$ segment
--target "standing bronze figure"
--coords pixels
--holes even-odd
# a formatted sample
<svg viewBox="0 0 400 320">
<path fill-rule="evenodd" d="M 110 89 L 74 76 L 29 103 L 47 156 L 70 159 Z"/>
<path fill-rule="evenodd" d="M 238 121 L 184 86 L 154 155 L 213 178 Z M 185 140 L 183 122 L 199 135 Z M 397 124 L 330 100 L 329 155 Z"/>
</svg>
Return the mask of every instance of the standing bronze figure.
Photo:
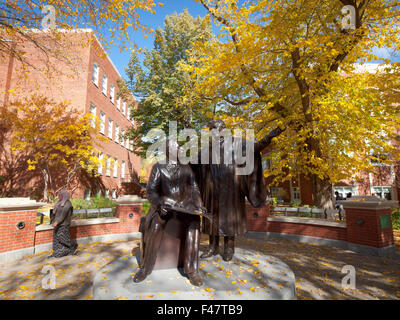
<svg viewBox="0 0 400 320">
<path fill-rule="evenodd" d="M 193 165 L 199 185 L 204 205 L 213 218 L 212 223 L 203 218 L 202 232 L 209 234 L 209 244 L 208 248 L 201 256 L 201 258 L 206 258 L 217 254 L 219 250 L 219 237 L 224 236 L 224 250 L 222 256 L 225 261 L 230 261 L 234 254 L 234 246 L 235 236 L 242 235 L 247 232 L 247 221 L 245 199 L 246 197 L 252 206 L 259 207 L 264 204 L 267 196 L 266 189 L 261 161 L 261 156 L 260 152 L 271 143 L 272 138 L 279 135 L 283 130 L 277 128 L 268 135 L 258 142 L 254 143 L 254 169 L 249 175 L 237 175 L 238 166 L 233 159 L 231 164 L 225 163 L 223 158 L 224 152 L 224 138 L 221 137 L 219 143 L 219 154 L 221 158 L 219 164 L 213 164 L 210 158 L 210 164 Z M 215 129 L 221 132 L 225 127 L 225 123 L 221 120 L 212 120 L 209 124 L 209 130 Z M 210 156 L 213 152 L 211 149 L 212 145 L 209 144 Z M 245 141 L 244 139 L 241 144 L 244 145 Z"/>
<path fill-rule="evenodd" d="M 181 221 L 184 226 L 184 245 L 183 260 L 184 270 L 192 284 L 196 286 L 202 286 L 202 280 L 198 271 L 198 259 L 200 235 L 200 215 L 195 215 L 184 213 L 185 211 L 190 212 L 199 212 L 206 213 L 202 205 L 200 192 L 191 167 L 171 160 L 178 157 L 169 157 L 174 152 L 178 152 L 179 148 L 176 144 L 175 148 L 167 147 L 167 164 L 156 163 L 152 169 L 147 186 L 147 195 L 151 206 L 144 220 L 142 220 L 140 227 L 142 234 L 142 243 L 141 254 L 139 264 L 139 269 L 134 278 L 134 282 L 139 282 L 144 280 L 152 271 L 157 258 L 157 253 L 161 244 L 164 229 L 168 220 L 175 217 Z"/>
</svg>

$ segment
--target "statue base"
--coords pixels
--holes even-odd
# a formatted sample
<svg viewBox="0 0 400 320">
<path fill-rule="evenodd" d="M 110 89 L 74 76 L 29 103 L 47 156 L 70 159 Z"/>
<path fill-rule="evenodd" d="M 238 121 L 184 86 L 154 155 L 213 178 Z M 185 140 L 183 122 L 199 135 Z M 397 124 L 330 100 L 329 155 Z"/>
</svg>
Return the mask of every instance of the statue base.
<svg viewBox="0 0 400 320">
<path fill-rule="evenodd" d="M 245 299 L 250 300 L 296 300 L 295 275 L 287 265 L 275 257 L 236 248 L 232 261 L 226 262 L 219 256 L 199 260 L 200 274 L 203 280 L 203 285 L 199 287 L 192 286 L 182 270 L 175 268 L 160 270 L 155 270 L 143 281 L 135 284 L 132 279 L 138 268 L 137 259 L 133 256 L 125 256 L 115 260 L 97 272 L 94 279 L 93 288 L 93 300 L 100 300 L 126 299 L 133 300 L 202 300 L 206 299 L 225 300 Z"/>
</svg>

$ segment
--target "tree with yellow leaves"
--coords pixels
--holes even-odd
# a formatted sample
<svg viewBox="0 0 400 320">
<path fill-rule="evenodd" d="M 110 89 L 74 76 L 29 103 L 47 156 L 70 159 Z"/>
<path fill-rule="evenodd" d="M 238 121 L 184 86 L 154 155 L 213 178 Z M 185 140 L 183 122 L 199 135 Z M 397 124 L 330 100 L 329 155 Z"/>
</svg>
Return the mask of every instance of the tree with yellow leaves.
<svg viewBox="0 0 400 320">
<path fill-rule="evenodd" d="M 94 129 L 91 124 L 92 115 L 80 113 L 71 108 L 65 103 L 55 103 L 44 96 L 33 96 L 23 101 L 16 102 L 9 106 L 5 114 L 11 135 L 10 140 L 12 152 L 17 153 L 22 151 L 29 153 L 28 164 L 28 170 L 40 169 L 44 186 L 43 197 L 45 201 L 49 201 L 49 192 L 56 192 L 55 187 L 69 187 L 73 179 L 76 179 L 81 170 L 85 170 L 89 173 L 97 172 L 99 160 L 96 154 L 96 141 L 108 141 L 98 134 L 98 120 Z M 54 181 L 63 177 L 62 181 Z"/>
<path fill-rule="evenodd" d="M 389 158 L 382 160 L 388 163 L 399 157 L 391 142 L 395 138 L 400 122 L 399 104 L 393 103 L 399 91 L 400 65 L 387 59 L 382 60 L 386 63 L 375 72 L 364 72 L 360 64 L 381 59 L 374 52 L 381 48 L 398 51 L 400 47 L 399 21 L 400 5 L 396 0 L 287 0 L 281 1 L 267 0 L 251 1 L 223 0 L 196 0 L 208 10 L 209 14 L 220 27 L 219 40 L 212 42 L 195 42 L 188 65 L 182 66 L 190 72 L 196 85 L 192 92 L 211 99 L 215 102 L 224 102 L 225 120 L 229 126 L 253 127 L 261 138 L 271 129 L 279 126 L 287 128 L 275 141 L 274 149 L 268 155 L 273 164 L 266 174 L 275 176 L 275 184 L 288 179 L 296 179 L 302 173 L 312 181 L 314 203 L 321 208 L 332 207 L 332 184 L 342 179 L 351 177 L 361 170 L 371 170 L 372 165 L 370 160 L 380 154 L 390 154 Z"/>
</svg>

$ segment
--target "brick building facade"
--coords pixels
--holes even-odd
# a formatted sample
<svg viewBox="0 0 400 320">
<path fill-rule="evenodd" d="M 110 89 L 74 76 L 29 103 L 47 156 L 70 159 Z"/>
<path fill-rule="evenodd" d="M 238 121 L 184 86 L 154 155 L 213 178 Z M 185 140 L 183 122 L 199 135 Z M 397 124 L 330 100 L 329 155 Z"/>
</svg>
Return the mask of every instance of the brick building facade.
<svg viewBox="0 0 400 320">
<path fill-rule="evenodd" d="M 118 87 L 117 82 L 121 76 L 94 34 L 90 29 L 82 29 L 72 32 L 67 32 L 61 41 L 66 46 L 62 49 L 67 52 L 68 60 L 51 57 L 44 60 L 39 49 L 33 43 L 17 43 L 25 52 L 25 60 L 35 67 L 29 70 L 29 77 L 21 77 L 22 63 L 11 54 L 0 59 L 0 73 L 6 77 L 0 77 L 0 101 L 6 105 L 18 99 L 34 94 L 41 94 L 53 99 L 57 102 L 68 101 L 72 107 L 83 113 L 90 113 L 96 116 L 100 122 L 100 132 L 109 142 L 96 142 L 96 147 L 100 152 L 97 156 L 105 162 L 98 169 L 99 177 L 95 179 L 88 175 L 80 180 L 78 185 L 73 188 L 73 197 L 88 197 L 99 193 L 115 198 L 123 192 L 122 184 L 131 180 L 133 176 L 138 176 L 140 168 L 140 158 L 134 155 L 131 141 L 123 137 L 129 128 L 134 125 L 134 120 L 130 118 L 130 112 L 127 101 L 118 96 Z M 33 175 L 28 181 L 24 181 L 16 190 L 12 196 L 29 196 L 34 187 L 40 188 L 39 178 L 32 173 L 26 173 Z M 52 78 L 44 76 L 43 69 L 50 64 L 53 72 Z M 0 173 L 7 179 L 7 173 L 4 166 Z M 10 93 L 10 89 L 16 92 Z M 21 164 L 21 170 L 25 169 Z"/>
</svg>

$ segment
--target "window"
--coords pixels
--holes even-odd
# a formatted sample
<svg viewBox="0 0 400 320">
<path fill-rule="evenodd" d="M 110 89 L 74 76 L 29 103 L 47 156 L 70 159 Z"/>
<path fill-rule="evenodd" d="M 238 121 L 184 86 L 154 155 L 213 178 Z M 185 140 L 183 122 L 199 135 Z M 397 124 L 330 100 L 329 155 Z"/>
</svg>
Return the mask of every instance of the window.
<svg viewBox="0 0 400 320">
<path fill-rule="evenodd" d="M 111 159 L 108 155 L 106 162 L 106 176 L 110 176 L 111 168 Z"/>
<path fill-rule="evenodd" d="M 292 195 L 293 201 L 299 201 L 301 200 L 300 193 L 300 188 L 298 187 L 292 187 Z"/>
<path fill-rule="evenodd" d="M 115 127 L 115 142 L 118 143 L 119 143 L 119 125 L 116 124 Z"/>
<path fill-rule="evenodd" d="M 108 79 L 106 73 L 103 73 L 102 89 L 102 93 L 106 95 L 107 97 L 107 85 Z"/>
<path fill-rule="evenodd" d="M 392 187 L 388 186 L 375 186 L 371 188 L 372 194 L 382 199 L 391 200 L 392 200 Z"/>
<path fill-rule="evenodd" d="M 121 166 L 121 178 L 124 179 L 125 177 L 125 161 L 122 161 Z"/>
<path fill-rule="evenodd" d="M 334 193 L 334 195 L 336 191 L 340 194 L 338 195 L 344 199 L 348 197 L 346 196 L 350 193 L 353 195 L 351 196 L 357 195 L 357 189 L 356 187 L 346 186 L 341 187 L 337 187 L 333 186 Z"/>
<path fill-rule="evenodd" d="M 100 112 L 100 133 L 104 134 L 105 132 L 105 113 L 101 111 Z"/>
<path fill-rule="evenodd" d="M 91 195 L 90 189 L 86 189 L 84 193 L 84 199 L 86 200 L 90 200 L 90 193 Z"/>
<path fill-rule="evenodd" d="M 114 159 L 113 173 L 113 177 L 116 178 L 117 178 L 118 174 L 117 176 L 118 163 L 118 160 L 116 159 Z"/>
<path fill-rule="evenodd" d="M 92 77 L 92 81 L 98 88 L 99 74 L 99 67 L 95 62 L 93 65 Z"/>
<path fill-rule="evenodd" d="M 123 101 L 122 106 L 122 113 L 125 117 L 126 102 L 124 101 Z"/>
<path fill-rule="evenodd" d="M 110 87 L 110 100 L 114 105 L 114 96 L 115 88 L 113 84 L 111 84 Z"/>
<path fill-rule="evenodd" d="M 99 161 L 98 170 L 98 174 L 102 175 L 103 171 L 102 173 L 103 169 L 103 153 L 100 153 L 98 157 Z"/>
<path fill-rule="evenodd" d="M 128 149 L 129 149 L 129 141 L 130 141 L 127 137 L 125 140 L 125 148 Z"/>
<path fill-rule="evenodd" d="M 276 198 L 278 203 L 282 203 L 284 202 L 283 195 L 283 188 L 279 187 L 272 187 L 270 188 L 271 196 L 272 198 Z"/>
<path fill-rule="evenodd" d="M 124 135 L 125 133 L 124 129 L 121 129 L 121 145 L 123 148 L 124 144 L 124 137 L 125 139 Z"/>
<path fill-rule="evenodd" d="M 120 110 L 121 103 L 121 99 L 120 96 L 117 100 L 117 109 Z"/>
<path fill-rule="evenodd" d="M 133 140 L 130 140 L 130 151 L 134 152 L 133 151 Z"/>
<path fill-rule="evenodd" d="M 105 191 L 105 197 L 108 198 L 109 198 L 110 192 L 109 188 L 108 190 L 107 188 Z"/>
<path fill-rule="evenodd" d="M 112 134 L 113 124 L 113 120 L 109 118 L 108 125 L 108 136 L 111 140 L 112 138 Z"/>
<path fill-rule="evenodd" d="M 112 192 L 112 199 L 116 199 L 117 195 L 116 193 L 116 189 L 113 189 Z"/>
<path fill-rule="evenodd" d="M 97 109 L 95 105 L 92 102 L 90 105 L 90 113 L 93 117 L 93 119 L 90 119 L 90 124 L 94 129 L 95 127 L 95 123 L 96 113 L 96 109 Z"/>
<path fill-rule="evenodd" d="M 130 109 L 128 104 L 126 107 L 126 116 L 129 121 L 130 119 Z"/>
</svg>

